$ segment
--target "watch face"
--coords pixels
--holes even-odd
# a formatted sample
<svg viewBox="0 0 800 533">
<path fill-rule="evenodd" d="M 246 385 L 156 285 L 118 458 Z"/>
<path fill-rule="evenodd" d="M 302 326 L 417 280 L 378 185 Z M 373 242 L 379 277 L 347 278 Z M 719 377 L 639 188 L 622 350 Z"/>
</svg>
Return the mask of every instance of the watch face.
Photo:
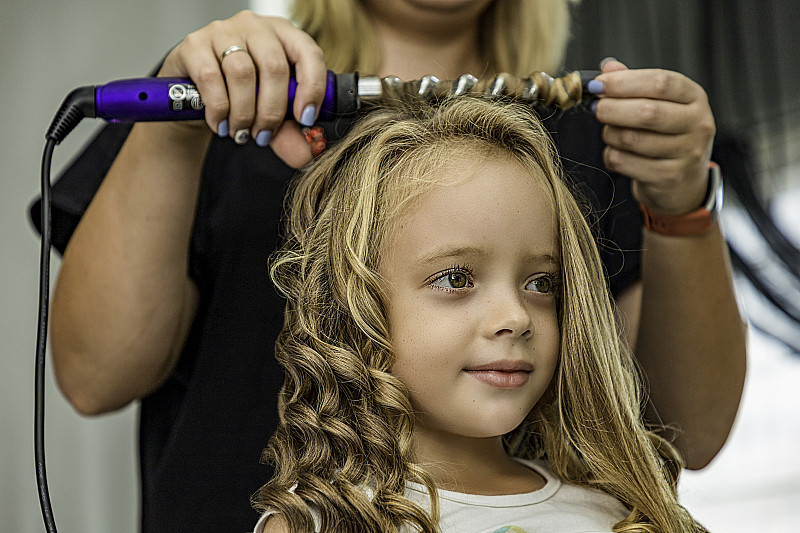
<svg viewBox="0 0 800 533">
<path fill-rule="evenodd" d="M 723 205 L 723 186 L 720 166 L 712 161 L 709 165 L 709 193 L 705 204 L 705 208 L 712 213 L 712 217 L 715 218 L 721 210 Z"/>
</svg>

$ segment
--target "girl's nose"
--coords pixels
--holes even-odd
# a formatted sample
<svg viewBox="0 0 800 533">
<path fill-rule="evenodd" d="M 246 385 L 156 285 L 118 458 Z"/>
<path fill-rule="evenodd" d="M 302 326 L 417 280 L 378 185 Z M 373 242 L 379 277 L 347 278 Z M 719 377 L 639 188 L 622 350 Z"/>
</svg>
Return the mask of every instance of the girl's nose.
<svg viewBox="0 0 800 533">
<path fill-rule="evenodd" d="M 486 333 L 493 337 L 501 337 L 506 336 L 514 338 L 532 336 L 533 323 L 530 313 L 520 295 L 510 291 L 504 294 L 496 294 L 488 304 L 487 313 L 487 324 Z"/>
</svg>

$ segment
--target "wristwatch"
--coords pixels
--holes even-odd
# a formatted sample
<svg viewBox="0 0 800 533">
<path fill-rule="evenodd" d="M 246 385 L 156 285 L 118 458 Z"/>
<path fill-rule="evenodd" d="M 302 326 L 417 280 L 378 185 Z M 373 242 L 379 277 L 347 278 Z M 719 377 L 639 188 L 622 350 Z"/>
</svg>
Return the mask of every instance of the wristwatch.
<svg viewBox="0 0 800 533">
<path fill-rule="evenodd" d="M 701 234 L 712 228 L 721 210 L 723 202 L 723 188 L 721 170 L 717 163 L 709 162 L 709 182 L 705 201 L 701 207 L 684 215 L 676 216 L 664 216 L 655 214 L 649 211 L 644 205 L 639 204 L 644 217 L 644 226 L 649 230 L 666 236 L 688 236 Z"/>
</svg>

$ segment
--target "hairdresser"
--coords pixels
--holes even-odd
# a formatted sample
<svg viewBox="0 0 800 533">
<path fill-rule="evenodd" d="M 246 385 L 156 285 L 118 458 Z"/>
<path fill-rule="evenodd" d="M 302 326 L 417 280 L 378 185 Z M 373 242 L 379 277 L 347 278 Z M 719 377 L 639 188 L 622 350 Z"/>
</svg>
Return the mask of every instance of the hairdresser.
<svg viewBox="0 0 800 533">
<path fill-rule="evenodd" d="M 140 440 L 143 531 L 251 531 L 258 515 L 248 507 L 248 499 L 269 477 L 268 465 L 259 465 L 260 454 L 277 424 L 275 399 L 283 377 L 273 357 L 273 342 L 282 324 L 283 303 L 268 281 L 267 259 L 278 243 L 283 193 L 290 177 L 313 157 L 302 127 L 314 125 L 324 93 L 326 68 L 415 79 L 430 73 L 447 80 L 467 72 L 483 78 L 504 71 L 523 77 L 534 71 L 559 72 L 568 33 L 568 1 L 465 0 L 460 2 L 393 0 L 296 1 L 294 11 L 302 31 L 285 20 L 243 12 L 190 34 L 167 55 L 158 75 L 191 77 L 197 84 L 206 105 L 206 122 L 109 125 L 61 178 L 54 188 L 56 245 L 65 252 L 52 307 L 53 363 L 60 387 L 79 413 L 100 414 L 140 400 Z M 650 389 L 649 419 L 675 428 L 675 442 L 690 469 L 706 466 L 725 442 L 737 409 L 745 373 L 745 333 L 733 293 L 725 242 L 715 221 L 702 228 L 684 216 L 699 209 L 710 191 L 709 159 L 716 126 L 704 90 L 681 74 L 656 70 L 628 70 L 623 63 L 607 60 L 591 89 L 601 96 L 594 111 L 567 113 L 549 120 L 568 174 L 595 208 L 595 223 L 621 320 L 620 332 L 632 346 Z M 292 69 L 299 80 L 291 120 L 284 121 L 288 75 Z M 643 230 L 639 203 L 667 225 Z M 328 143 L 344 129 L 326 127 Z"/>
</svg>

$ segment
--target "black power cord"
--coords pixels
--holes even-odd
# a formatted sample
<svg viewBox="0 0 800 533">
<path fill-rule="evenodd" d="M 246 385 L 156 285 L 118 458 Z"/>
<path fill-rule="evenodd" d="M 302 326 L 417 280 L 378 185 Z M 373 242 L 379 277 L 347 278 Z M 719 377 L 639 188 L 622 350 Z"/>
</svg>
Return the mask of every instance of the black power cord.
<svg viewBox="0 0 800 533">
<path fill-rule="evenodd" d="M 41 169 L 41 197 L 42 201 L 41 224 L 42 229 L 40 259 L 39 316 L 37 335 L 35 375 L 34 436 L 34 447 L 36 467 L 37 485 L 41 509 L 47 533 L 56 533 L 56 526 L 49 495 L 46 472 L 44 434 L 44 396 L 45 364 L 47 340 L 49 298 L 51 227 L 50 171 L 53 152 L 59 141 L 48 137 L 43 153 Z"/>
<path fill-rule="evenodd" d="M 45 370 L 49 307 L 50 255 L 52 235 L 51 213 L 52 209 L 51 192 L 51 166 L 54 149 L 74 128 L 85 117 L 94 117 L 94 89 L 84 87 L 71 92 L 62 103 L 47 132 L 41 167 L 41 238 L 38 324 L 36 350 L 35 374 L 34 431 L 34 450 L 36 469 L 37 489 L 45 528 L 48 533 L 57 533 L 56 525 L 49 494 L 46 471 L 44 425 Z"/>
</svg>

